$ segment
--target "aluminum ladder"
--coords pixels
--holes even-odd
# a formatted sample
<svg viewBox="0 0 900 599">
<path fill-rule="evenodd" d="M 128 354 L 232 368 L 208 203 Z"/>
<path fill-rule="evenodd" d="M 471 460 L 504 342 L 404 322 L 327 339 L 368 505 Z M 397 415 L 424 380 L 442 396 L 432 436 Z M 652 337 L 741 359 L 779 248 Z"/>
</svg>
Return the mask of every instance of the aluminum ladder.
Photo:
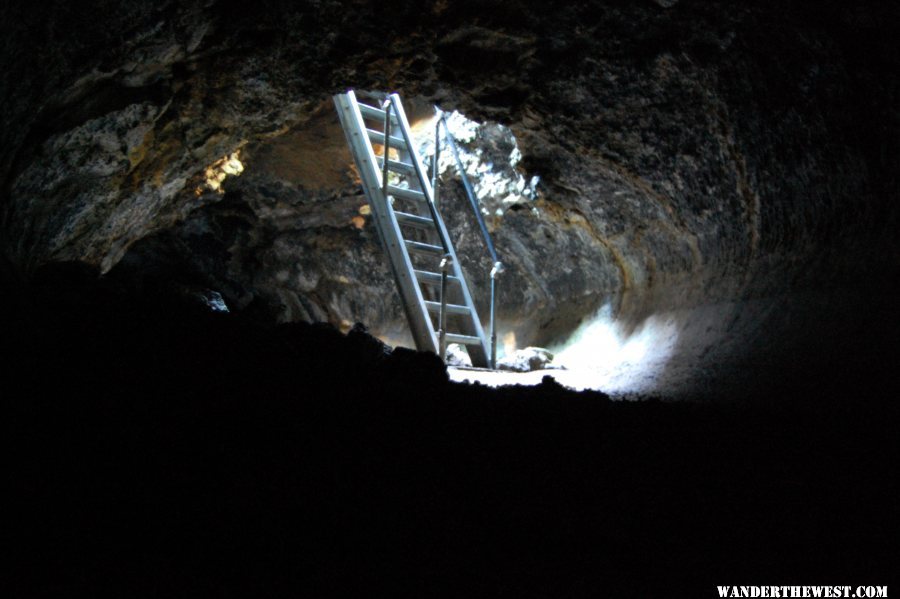
<svg viewBox="0 0 900 599">
<path fill-rule="evenodd" d="M 453 245 L 435 203 L 433 187 L 419 156 L 399 94 L 380 94 L 372 101 L 375 105 L 359 102 L 354 91 L 350 90 L 333 98 L 370 207 L 375 227 L 388 257 L 416 347 L 419 351 L 431 351 L 445 358 L 447 343 L 464 344 L 474 367 L 494 367 L 496 353 L 484 332 Z"/>
</svg>

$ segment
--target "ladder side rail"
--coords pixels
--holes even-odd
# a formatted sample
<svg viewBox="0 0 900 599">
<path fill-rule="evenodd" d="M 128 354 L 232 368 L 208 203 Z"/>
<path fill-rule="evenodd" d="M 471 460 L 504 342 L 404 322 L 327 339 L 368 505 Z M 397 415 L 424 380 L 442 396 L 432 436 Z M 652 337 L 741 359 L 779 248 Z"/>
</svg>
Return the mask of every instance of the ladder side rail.
<svg viewBox="0 0 900 599">
<path fill-rule="evenodd" d="M 420 350 L 437 352 L 438 346 L 422 292 L 414 278 L 414 271 L 397 220 L 382 191 L 382 182 L 374 151 L 368 137 L 355 94 L 351 89 L 345 94 L 336 95 L 334 99 L 343 128 L 359 171 L 362 184 L 373 213 L 379 237 L 388 256 L 416 346 Z"/>
<path fill-rule="evenodd" d="M 433 195 L 433 199 L 436 210 L 439 210 L 439 183 L 440 175 L 439 171 L 440 153 L 440 135 L 441 119 L 438 119 L 435 125 L 434 152 L 432 159 L 431 175 Z"/>
<path fill-rule="evenodd" d="M 448 263 L 452 256 L 447 251 L 447 243 L 443 244 L 444 256 L 440 264 L 441 272 L 440 299 L 439 324 L 437 333 L 438 337 L 439 356 L 443 359 L 446 354 L 446 340 L 447 328 L 446 319 Z M 382 190 L 384 197 L 388 197 L 389 191 L 389 164 L 393 100 L 390 95 L 383 104 L 384 116 L 383 168 L 382 179 Z M 412 146 L 411 139 L 406 137 L 407 155 L 413 155 L 415 151 Z M 431 214 L 432 220 L 436 219 L 436 208 L 433 202 L 428 202 Z"/>
<path fill-rule="evenodd" d="M 382 162 L 382 195 L 386 198 L 388 197 L 389 177 L 389 165 L 391 130 L 391 111 L 392 103 L 387 100 L 384 104 L 385 115 L 384 120 L 383 153 L 384 159 Z M 377 160 L 373 165 L 377 166 Z"/>
<path fill-rule="evenodd" d="M 474 333 L 480 339 L 480 343 L 477 347 L 482 355 L 478 357 L 473 356 L 473 362 L 480 361 L 489 365 L 491 352 L 489 342 L 484 332 L 467 283 L 454 247 L 449 241 L 449 234 L 439 213 L 435 210 L 433 202 L 433 190 L 413 144 L 410 128 L 398 94 L 391 94 L 402 135 L 410 152 L 410 159 L 415 169 L 420 186 L 425 196 L 437 230 L 446 254 L 450 255 L 452 259 L 451 267 L 453 271 L 453 275 L 461 281 L 460 289 L 464 300 L 464 304 L 470 308 L 471 314 L 470 322 Z"/>
<path fill-rule="evenodd" d="M 437 224 L 439 217 L 434 202 L 434 194 L 428 177 L 415 148 L 407 118 L 403 109 L 399 95 L 395 93 L 389 96 L 389 100 L 395 107 L 402 136 L 408 149 L 411 163 L 414 167 L 420 188 L 425 195 L 425 200 L 432 218 Z M 451 246 L 448 234 L 438 226 L 437 230 L 440 242 L 445 254 L 449 252 Z"/>
</svg>

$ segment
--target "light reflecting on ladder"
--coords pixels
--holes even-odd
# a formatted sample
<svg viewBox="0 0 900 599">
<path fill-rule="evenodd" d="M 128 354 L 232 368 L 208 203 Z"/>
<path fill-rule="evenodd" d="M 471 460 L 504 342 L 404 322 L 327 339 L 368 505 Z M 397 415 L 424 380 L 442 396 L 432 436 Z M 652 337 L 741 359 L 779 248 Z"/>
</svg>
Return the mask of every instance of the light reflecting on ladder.
<svg viewBox="0 0 900 599">
<path fill-rule="evenodd" d="M 379 94 L 360 102 L 352 90 L 333 97 L 350 148 L 360 174 L 362 185 L 371 209 L 374 224 L 390 264 L 417 349 L 443 354 L 447 343 L 464 344 L 474 366 L 492 367 L 490 342 L 483 329 L 448 231 L 435 204 L 433 187 L 419 155 L 399 96 Z"/>
</svg>

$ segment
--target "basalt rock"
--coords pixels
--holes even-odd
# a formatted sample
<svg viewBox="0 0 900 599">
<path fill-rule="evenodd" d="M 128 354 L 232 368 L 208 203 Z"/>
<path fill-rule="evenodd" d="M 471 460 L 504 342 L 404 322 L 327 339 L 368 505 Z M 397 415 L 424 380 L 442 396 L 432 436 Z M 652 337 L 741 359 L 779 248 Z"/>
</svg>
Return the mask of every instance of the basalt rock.
<svg viewBox="0 0 900 599">
<path fill-rule="evenodd" d="M 0 63 L 0 164 L 3 252 L 17 271 L 27 273 L 48 262 L 77 260 L 146 286 L 159 277 L 220 292 L 228 306 L 274 321 L 325 320 L 345 329 L 362 320 L 382 338 L 403 342 L 404 318 L 329 103 L 329 95 L 347 87 L 399 91 L 423 112 L 433 103 L 481 122 L 503 123 L 514 133 L 522 157 L 515 169 L 526 182 L 541 177 L 535 194 L 512 202 L 497 216 L 493 199 L 484 204 L 507 270 L 501 282 L 499 322 L 511 345 L 549 344 L 609 302 L 621 321 L 635 326 L 655 311 L 679 313 L 683 354 L 708 359 L 809 335 L 822 320 L 847 321 L 883 294 L 897 278 L 898 114 L 896 7 L 815 5 L 797 0 L 778 7 L 683 2 L 495 3 L 437 3 L 426 9 L 405 3 L 267 2 L 251 12 L 235 1 L 199 1 L 142 6 L 96 2 L 77 9 L 8 3 L 1 10 L 4 46 Z M 487 264 L 473 223 L 465 218 L 458 184 L 448 172 L 443 186 L 450 221 L 481 306 L 487 296 Z M 775 344 L 785 356 L 797 349 L 780 342 Z"/>
<path fill-rule="evenodd" d="M 498 361 L 498 368 L 502 370 L 508 370 L 518 372 L 528 372 L 547 368 L 553 360 L 553 354 L 547 349 L 535 347 L 529 347 L 517 351 L 512 355 L 504 358 Z"/>
</svg>

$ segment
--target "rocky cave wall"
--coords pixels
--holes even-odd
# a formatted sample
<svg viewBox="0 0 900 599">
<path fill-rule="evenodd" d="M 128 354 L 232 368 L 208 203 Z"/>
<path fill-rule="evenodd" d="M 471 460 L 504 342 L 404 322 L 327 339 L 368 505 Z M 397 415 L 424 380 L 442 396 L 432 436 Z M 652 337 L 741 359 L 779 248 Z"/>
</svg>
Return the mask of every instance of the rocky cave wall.
<svg viewBox="0 0 900 599">
<path fill-rule="evenodd" d="M 897 8 L 795 2 L 737 7 L 723 2 L 472 3 L 262 2 L 249 11 L 243 3 L 216 1 L 136 4 L 95 1 L 83 7 L 10 3 L 3 7 L 0 115 L 3 253 L 19 272 L 29 273 L 50 262 L 80 260 L 139 289 L 165 281 L 221 293 L 229 307 L 272 320 L 327 320 L 344 327 L 361 320 L 383 337 L 403 341 L 403 315 L 328 98 L 347 87 L 399 91 L 423 110 L 432 105 L 511 128 L 522 154 L 519 175 L 541 177 L 537 192 L 489 221 L 508 268 L 500 295 L 501 332 L 514 332 L 518 346 L 557 341 L 608 302 L 624 325 L 635 327 L 655 312 L 678 315 L 681 353 L 689 363 L 745 354 L 769 360 L 798 351 L 796 340 L 807 339 L 806 351 L 831 335 L 863 337 L 894 310 L 884 292 L 897 277 L 899 113 Z M 449 210 L 471 278 L 483 298 L 487 273 L 472 222 Z M 458 184 L 448 173 L 442 188 L 451 207 L 461 200 Z M 243 173 L 222 179 L 224 157 L 239 159 Z"/>
</svg>

